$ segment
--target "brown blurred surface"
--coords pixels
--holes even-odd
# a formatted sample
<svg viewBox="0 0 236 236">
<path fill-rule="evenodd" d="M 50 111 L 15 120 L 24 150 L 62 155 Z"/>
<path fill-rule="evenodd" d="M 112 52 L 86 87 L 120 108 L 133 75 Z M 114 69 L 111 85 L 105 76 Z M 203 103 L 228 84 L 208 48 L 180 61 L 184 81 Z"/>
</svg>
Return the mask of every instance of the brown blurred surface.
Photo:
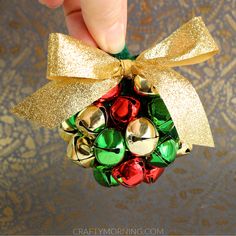
<svg viewBox="0 0 236 236">
<path fill-rule="evenodd" d="M 37 1 L 17 0 L 6 1 L 0 0 L 0 84 L 0 234 L 72 234 L 78 232 L 78 229 L 127 228 L 157 229 L 166 234 L 235 234 L 236 204 L 236 147 L 236 77 L 235 73 L 236 63 L 236 1 L 212 0 L 178 0 L 129 1 L 128 46 L 132 52 L 137 53 L 149 46 L 155 39 L 160 40 L 167 36 L 182 24 L 194 16 L 201 15 L 221 49 L 221 53 L 207 62 L 197 65 L 179 68 L 180 72 L 192 81 L 200 96 L 206 110 L 212 129 L 216 145 L 215 149 L 196 147 L 188 157 L 179 159 L 169 167 L 157 183 L 150 185 L 143 184 L 133 189 L 128 189 L 120 187 L 109 189 L 100 186 L 94 181 L 91 169 L 81 169 L 65 159 L 66 144 L 59 138 L 57 131 L 36 127 L 26 121 L 17 119 L 9 111 L 12 106 L 47 82 L 45 78 L 47 37 L 50 32 L 66 32 L 62 11 L 60 9 L 53 11 L 39 5 Z"/>
</svg>

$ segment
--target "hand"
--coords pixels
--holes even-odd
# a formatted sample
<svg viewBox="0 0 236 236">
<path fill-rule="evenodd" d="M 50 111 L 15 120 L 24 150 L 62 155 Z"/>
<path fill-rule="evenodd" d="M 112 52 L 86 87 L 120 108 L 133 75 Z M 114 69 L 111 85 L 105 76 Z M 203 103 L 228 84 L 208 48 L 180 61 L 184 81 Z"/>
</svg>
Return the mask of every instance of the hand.
<svg viewBox="0 0 236 236">
<path fill-rule="evenodd" d="M 107 52 L 115 54 L 120 52 L 124 48 L 127 22 L 127 0 L 39 0 L 39 2 L 51 8 L 56 8 L 63 5 L 64 12 L 67 26 L 70 35 L 74 37 L 83 41 L 92 46 L 98 47 Z"/>
</svg>

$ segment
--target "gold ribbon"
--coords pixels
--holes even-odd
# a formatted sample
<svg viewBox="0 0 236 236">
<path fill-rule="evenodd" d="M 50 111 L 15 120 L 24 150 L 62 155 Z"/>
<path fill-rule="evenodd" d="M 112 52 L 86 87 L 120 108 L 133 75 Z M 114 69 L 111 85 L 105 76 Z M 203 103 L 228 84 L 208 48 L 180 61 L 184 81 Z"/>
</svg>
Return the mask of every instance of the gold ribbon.
<svg viewBox="0 0 236 236">
<path fill-rule="evenodd" d="M 199 63 L 208 59 L 218 52 L 217 46 L 200 17 L 196 17 L 191 20 L 182 26 L 160 43 L 154 43 L 154 45 L 140 54 L 135 61 L 127 60 L 119 60 L 99 49 L 91 47 L 69 36 L 57 33 L 52 33 L 49 38 L 48 61 L 48 67 L 47 76 L 51 81 L 13 108 L 13 112 L 20 116 L 39 123 L 40 125 L 51 128 L 57 126 L 63 121 L 83 108 L 98 99 L 112 88 L 118 84 L 123 76 L 130 76 L 141 75 L 154 85 L 167 106 L 181 140 L 185 143 L 208 146 L 214 146 L 214 142 L 206 115 L 200 100 L 194 88 L 188 80 L 173 70 L 171 67 L 187 65 Z"/>
</svg>

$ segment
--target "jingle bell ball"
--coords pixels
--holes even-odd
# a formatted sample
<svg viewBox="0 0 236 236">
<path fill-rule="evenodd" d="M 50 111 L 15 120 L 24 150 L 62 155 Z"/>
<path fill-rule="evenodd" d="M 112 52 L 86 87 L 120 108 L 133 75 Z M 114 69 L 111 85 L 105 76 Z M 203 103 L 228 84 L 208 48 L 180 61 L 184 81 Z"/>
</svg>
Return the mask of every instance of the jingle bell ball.
<svg viewBox="0 0 236 236">
<path fill-rule="evenodd" d="M 170 139 L 160 144 L 151 155 L 150 164 L 159 167 L 165 167 L 172 163 L 175 160 L 177 152 L 176 142 L 174 140 Z"/>
<path fill-rule="evenodd" d="M 77 127 L 79 131 L 86 135 L 95 135 L 105 128 L 106 124 L 106 115 L 105 111 L 103 111 L 101 107 L 98 107 L 94 105 L 90 105 L 78 113 L 75 120 L 76 127 Z"/>
<path fill-rule="evenodd" d="M 76 123 L 76 118 L 77 114 L 75 114 L 73 115 L 66 120 L 67 121 L 62 122 L 62 123 L 66 122 L 68 126 L 69 125 L 72 129 L 77 130 L 76 124 L 75 121 Z"/>
<path fill-rule="evenodd" d="M 139 184 L 144 180 L 145 168 L 145 164 L 143 159 L 136 157 L 138 158 L 134 158 L 122 163 L 118 166 L 114 167 L 112 171 L 112 175 L 117 182 L 126 187 L 133 187 Z"/>
<path fill-rule="evenodd" d="M 192 145 L 190 145 L 186 143 L 180 141 L 178 146 L 177 157 L 189 154 L 190 153 L 192 149 Z"/>
<path fill-rule="evenodd" d="M 67 121 L 63 121 L 60 125 L 59 130 L 59 134 L 64 141 L 69 142 L 73 136 L 78 132 L 73 128 L 72 127 Z"/>
<path fill-rule="evenodd" d="M 155 166 L 148 164 L 146 164 L 145 171 L 144 180 L 142 180 L 146 183 L 151 184 L 149 183 L 154 183 L 162 174 L 164 172 L 165 168 Z"/>
<path fill-rule="evenodd" d="M 134 79 L 134 91 L 139 94 L 145 96 L 153 96 L 158 95 L 158 92 L 156 88 L 146 79 L 139 75 L 136 75 Z"/>
<path fill-rule="evenodd" d="M 140 107 L 140 102 L 136 99 L 132 97 L 125 96 L 121 96 L 117 98 L 113 104 L 110 109 L 110 113 L 111 117 L 116 124 L 122 123 L 125 124 L 129 122 L 134 119 L 137 115 L 139 111 Z"/>
<path fill-rule="evenodd" d="M 93 162 L 95 158 L 93 154 L 92 147 L 93 149 L 93 143 L 91 139 L 87 137 L 81 137 L 77 134 L 73 136 L 73 137 L 70 141 L 67 148 L 67 157 L 73 161 L 75 163 L 81 166 L 86 168 L 91 167 L 91 165 Z"/>
<path fill-rule="evenodd" d="M 107 166 L 113 166 L 121 162 L 125 155 L 125 149 L 126 151 L 125 145 L 125 141 L 123 137 L 121 132 L 113 128 L 107 128 L 100 132 L 99 134 L 96 138 L 94 142 L 94 154 L 96 158 L 97 161 L 101 164 Z"/>
<path fill-rule="evenodd" d="M 101 185 L 107 187 L 117 186 L 120 184 L 114 178 L 111 173 L 111 169 L 105 166 L 99 165 L 101 166 L 98 166 L 94 167 L 93 172 L 94 177 L 97 182 Z"/>
<path fill-rule="evenodd" d="M 174 126 L 174 124 L 172 120 L 169 112 L 163 100 L 159 97 L 154 97 L 150 103 L 149 101 L 148 108 L 148 112 L 152 120 L 156 127 L 158 127 L 158 130 L 163 131 L 161 132 L 166 133 L 170 131 Z"/>
<path fill-rule="evenodd" d="M 121 90 L 121 86 L 118 85 L 114 87 L 104 95 L 98 100 L 100 103 L 107 101 L 109 101 L 119 96 L 119 94 Z"/>
<path fill-rule="evenodd" d="M 154 151 L 157 145 L 159 138 L 159 134 L 153 123 L 148 119 L 143 117 L 141 117 L 130 122 L 127 127 L 125 135 L 126 141 L 127 146 L 130 152 L 136 155 L 144 156 L 148 155 Z"/>
</svg>

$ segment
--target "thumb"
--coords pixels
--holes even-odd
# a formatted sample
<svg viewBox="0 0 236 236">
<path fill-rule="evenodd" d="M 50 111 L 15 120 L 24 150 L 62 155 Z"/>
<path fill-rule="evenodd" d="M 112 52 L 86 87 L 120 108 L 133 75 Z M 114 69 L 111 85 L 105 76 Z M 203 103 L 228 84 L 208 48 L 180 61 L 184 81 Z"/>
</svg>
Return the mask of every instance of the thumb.
<svg viewBox="0 0 236 236">
<path fill-rule="evenodd" d="M 86 25 L 90 33 L 100 48 L 107 52 L 115 54 L 116 53 L 121 52 L 125 45 L 125 41 L 127 20 L 127 0 L 82 0 L 80 1 L 83 17 Z"/>
</svg>

